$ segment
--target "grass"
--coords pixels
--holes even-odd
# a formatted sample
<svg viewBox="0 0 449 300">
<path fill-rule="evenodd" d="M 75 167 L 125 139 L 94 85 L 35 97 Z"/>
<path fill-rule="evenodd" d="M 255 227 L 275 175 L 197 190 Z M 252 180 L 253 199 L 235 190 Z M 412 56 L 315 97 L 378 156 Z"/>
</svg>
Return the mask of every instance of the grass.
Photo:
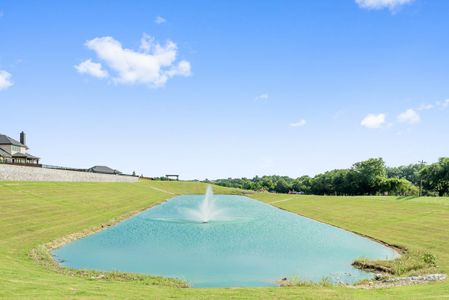
<svg viewBox="0 0 449 300">
<path fill-rule="evenodd" d="M 179 288 L 179 281 L 157 277 L 118 273 L 106 273 L 101 276 L 96 272 L 89 271 L 59 270 L 53 266 L 46 265 L 49 260 L 44 258 L 42 263 L 36 262 L 31 253 L 41 258 L 48 254 L 40 246 L 62 237 L 96 227 L 145 208 L 150 207 L 172 197 L 176 194 L 203 193 L 206 185 L 200 183 L 178 182 L 156 182 L 146 181 L 138 183 L 58 183 L 0 182 L 0 298 L 136 298 L 155 299 L 178 298 L 201 299 L 224 298 L 245 299 L 249 298 L 272 299 L 290 298 L 295 299 L 402 299 L 449 298 L 449 283 L 445 282 L 387 289 L 361 290 L 323 284 L 272 288 L 197 289 Z M 381 240 L 388 243 L 405 247 L 412 253 L 411 259 L 417 259 L 419 253 L 433 255 L 440 270 L 449 274 L 449 198 L 348 197 L 329 197 L 251 193 L 249 196 L 281 208 Z M 238 194 L 240 190 L 215 187 L 215 193 Z M 428 255 L 427 260 L 432 261 L 432 257 Z"/>
</svg>

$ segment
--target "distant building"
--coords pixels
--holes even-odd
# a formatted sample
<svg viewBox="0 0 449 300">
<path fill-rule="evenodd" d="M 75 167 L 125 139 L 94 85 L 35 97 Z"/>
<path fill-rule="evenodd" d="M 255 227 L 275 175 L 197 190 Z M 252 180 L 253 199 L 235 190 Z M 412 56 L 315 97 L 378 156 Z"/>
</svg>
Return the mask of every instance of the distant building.
<svg viewBox="0 0 449 300">
<path fill-rule="evenodd" d="M 108 174 L 123 174 L 120 171 L 116 170 L 113 169 L 106 166 L 95 166 L 93 167 L 88 169 L 89 172 L 99 173 Z"/>
<path fill-rule="evenodd" d="M 0 134 L 0 163 L 30 164 L 34 164 L 35 165 L 39 164 L 39 160 L 40 158 L 27 153 L 28 147 L 26 144 L 26 135 L 23 131 L 20 134 L 20 142 L 6 135 Z"/>
</svg>

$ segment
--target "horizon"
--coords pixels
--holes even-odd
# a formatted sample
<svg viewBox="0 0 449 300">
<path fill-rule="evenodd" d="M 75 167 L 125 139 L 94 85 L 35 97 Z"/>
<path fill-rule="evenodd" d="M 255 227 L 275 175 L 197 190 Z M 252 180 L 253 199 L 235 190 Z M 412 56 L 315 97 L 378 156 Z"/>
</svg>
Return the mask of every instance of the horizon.
<svg viewBox="0 0 449 300">
<path fill-rule="evenodd" d="M 274 174 L 296 178 L 305 175 L 311 176 L 328 170 L 348 168 L 354 163 L 373 157 L 382 157 L 388 166 L 408 165 L 423 160 L 430 163 L 448 155 L 449 107 L 448 73 L 449 23 L 445 12 L 449 11 L 449 2 L 420 0 L 382 1 L 378 0 L 312 1 L 306 2 L 286 1 L 282 3 L 253 1 L 231 2 L 222 0 L 211 3 L 206 1 L 166 1 L 111 3 L 107 1 L 62 3 L 51 1 L 27 4 L 10 1 L 0 2 L 0 35 L 3 41 L 0 51 L 0 102 L 2 109 L 0 132 L 18 140 L 20 131 L 26 131 L 31 154 L 41 157 L 44 164 L 83 168 L 105 165 L 123 172 L 155 176 L 180 173 L 181 179 L 208 179 L 261 176 Z"/>
</svg>

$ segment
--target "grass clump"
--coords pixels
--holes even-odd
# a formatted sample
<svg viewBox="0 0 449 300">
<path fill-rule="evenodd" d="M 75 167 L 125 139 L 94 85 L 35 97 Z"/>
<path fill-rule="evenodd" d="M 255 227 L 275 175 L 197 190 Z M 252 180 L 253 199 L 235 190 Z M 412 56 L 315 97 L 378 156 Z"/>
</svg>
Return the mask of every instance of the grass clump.
<svg viewBox="0 0 449 300">
<path fill-rule="evenodd" d="M 279 281 L 280 286 L 285 287 L 330 287 L 336 285 L 336 284 L 331 278 L 327 276 L 322 278 L 317 282 L 309 280 L 302 279 L 296 276 L 293 277 L 289 279 L 285 278 Z"/>
<path fill-rule="evenodd" d="M 440 272 L 436 262 L 436 258 L 433 254 L 426 252 L 405 251 L 399 258 L 392 260 L 370 260 L 363 258 L 356 260 L 353 264 L 354 267 L 364 270 L 379 273 L 386 276 L 397 276 L 401 277 L 422 275 Z"/>
</svg>

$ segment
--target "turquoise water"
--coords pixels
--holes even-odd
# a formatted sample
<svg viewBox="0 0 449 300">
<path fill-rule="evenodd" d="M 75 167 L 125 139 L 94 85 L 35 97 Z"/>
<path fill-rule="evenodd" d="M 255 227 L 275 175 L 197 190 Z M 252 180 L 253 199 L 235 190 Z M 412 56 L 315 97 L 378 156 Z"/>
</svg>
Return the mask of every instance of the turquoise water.
<svg viewBox="0 0 449 300">
<path fill-rule="evenodd" d="M 337 228 L 275 208 L 269 205 L 245 197 L 217 195 L 214 199 L 216 206 L 223 210 L 225 216 L 222 220 L 203 224 L 186 219 L 185 208 L 196 208 L 204 196 L 190 195 L 176 197 L 105 230 L 68 244 L 54 251 L 54 257 L 65 266 L 82 269 L 93 269 L 105 271 L 125 271 L 180 278 L 186 280 L 194 287 L 275 286 L 277 280 L 285 277 L 290 278 L 294 277 L 317 281 L 327 276 L 336 282 L 352 283 L 365 278 L 371 278 L 372 274 L 360 271 L 352 267 L 351 263 L 357 258 L 364 257 L 375 259 L 390 259 L 396 257 L 397 253 L 381 244 Z"/>
</svg>

